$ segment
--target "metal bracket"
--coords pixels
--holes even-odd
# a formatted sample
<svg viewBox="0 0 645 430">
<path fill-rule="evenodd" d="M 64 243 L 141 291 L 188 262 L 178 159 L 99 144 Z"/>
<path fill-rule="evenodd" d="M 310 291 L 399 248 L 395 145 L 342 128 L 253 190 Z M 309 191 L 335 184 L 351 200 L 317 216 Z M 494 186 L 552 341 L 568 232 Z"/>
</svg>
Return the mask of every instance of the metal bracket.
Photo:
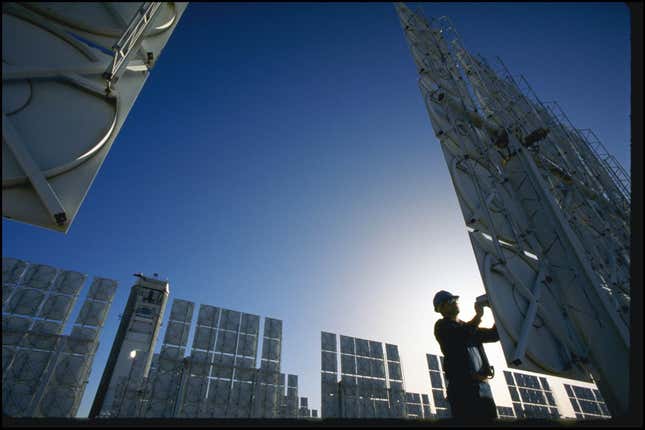
<svg viewBox="0 0 645 430">
<path fill-rule="evenodd" d="M 67 214 L 58 197 L 29 152 L 22 141 L 18 133 L 4 114 L 2 119 L 3 137 L 3 141 L 15 156 L 16 160 L 25 173 L 50 216 L 58 226 L 64 226 L 67 222 Z"/>
</svg>

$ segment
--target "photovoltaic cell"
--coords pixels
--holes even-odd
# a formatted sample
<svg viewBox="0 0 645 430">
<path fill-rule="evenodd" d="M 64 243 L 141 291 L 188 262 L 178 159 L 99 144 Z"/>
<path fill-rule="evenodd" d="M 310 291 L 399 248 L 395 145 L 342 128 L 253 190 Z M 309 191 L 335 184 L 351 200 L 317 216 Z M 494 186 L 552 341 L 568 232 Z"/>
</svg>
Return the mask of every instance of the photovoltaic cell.
<svg viewBox="0 0 645 430">
<path fill-rule="evenodd" d="M 369 344 L 368 340 L 355 338 L 356 351 L 356 355 L 358 356 L 369 357 L 370 355 Z"/>
<path fill-rule="evenodd" d="M 62 271 L 56 279 L 54 283 L 53 291 L 63 294 L 73 295 L 77 295 L 86 279 L 88 276 L 78 272 L 72 271 Z"/>
<path fill-rule="evenodd" d="M 68 317 L 75 299 L 74 297 L 66 295 L 51 294 L 46 298 L 42 307 L 38 313 L 38 317 L 60 321 L 65 321 Z"/>
<path fill-rule="evenodd" d="M 337 372 L 337 364 L 336 353 L 332 352 L 324 351 L 324 349 L 321 353 L 321 369 L 324 371 Z"/>
<path fill-rule="evenodd" d="M 439 364 L 437 356 L 432 354 L 426 354 L 427 362 L 429 370 L 434 370 L 439 371 Z"/>
<path fill-rule="evenodd" d="M 104 278 L 94 277 L 88 293 L 87 298 L 88 299 L 100 301 L 111 302 L 113 298 L 116 291 L 117 286 L 117 282 L 115 280 Z"/>
<path fill-rule="evenodd" d="M 45 265 L 33 264 L 28 267 L 21 281 L 24 286 L 37 289 L 46 290 L 50 288 L 51 284 L 58 272 L 56 268 Z"/>
<path fill-rule="evenodd" d="M 395 380 L 402 380 L 402 377 L 400 365 L 397 363 L 389 362 L 388 364 L 388 368 L 389 378 Z"/>
<path fill-rule="evenodd" d="M 259 331 L 259 325 L 260 317 L 257 315 L 243 313 L 242 316 L 240 332 L 253 335 L 257 335 Z"/>
<path fill-rule="evenodd" d="M 214 328 L 203 326 L 197 326 L 195 332 L 193 339 L 193 343 L 192 348 L 207 350 L 212 350 L 214 349 L 217 330 Z"/>
<path fill-rule="evenodd" d="M 220 313 L 220 309 L 217 307 L 202 304 L 199 308 L 197 325 L 212 327 L 217 327 L 219 319 Z"/>
<path fill-rule="evenodd" d="M 265 338 L 263 341 L 263 349 L 262 354 L 263 352 L 262 358 L 269 360 L 276 360 L 276 361 L 280 359 L 281 347 L 281 342 L 275 339 Z"/>
<path fill-rule="evenodd" d="M 379 359 L 384 359 L 382 343 L 378 342 L 370 341 L 369 343 L 370 355 L 371 357 Z"/>
<path fill-rule="evenodd" d="M 41 401 L 40 410 L 43 416 L 48 417 L 63 417 L 70 416 L 73 412 L 73 408 L 76 397 L 75 392 L 64 387 L 54 386 L 49 388 Z"/>
<path fill-rule="evenodd" d="M 354 338 L 346 336 L 341 335 L 340 338 L 340 345 L 341 353 L 351 354 L 354 355 L 355 351 Z"/>
<path fill-rule="evenodd" d="M 22 315 L 35 316 L 40 306 L 44 300 L 45 296 L 43 292 L 37 290 L 21 288 L 14 292 L 14 293 L 9 301 L 8 308 L 8 312 Z"/>
<path fill-rule="evenodd" d="M 341 353 L 341 373 L 346 374 L 357 374 L 357 372 L 355 356 Z"/>
<path fill-rule="evenodd" d="M 75 323 L 81 325 L 87 325 L 101 327 L 103 324 L 107 315 L 110 305 L 109 303 L 89 300 L 86 300 L 83 305 L 80 312 L 77 317 Z"/>
<path fill-rule="evenodd" d="M 27 263 L 21 260 L 13 258 L 8 258 L 2 257 L 3 270 L 3 279 L 2 277 L 3 286 L 7 284 L 16 284 L 24 273 L 27 267 Z"/>
<path fill-rule="evenodd" d="M 78 354 L 93 354 L 98 344 L 98 337 L 99 333 L 98 328 L 74 326 L 69 337 L 66 338 L 66 343 L 64 351 L 66 352 Z"/>
<path fill-rule="evenodd" d="M 247 356 L 256 357 L 257 353 L 257 337 L 254 335 L 249 335 L 240 333 L 239 337 L 238 342 L 237 354 Z"/>
<path fill-rule="evenodd" d="M 215 351 L 233 354 L 236 352 L 237 332 L 220 331 L 219 330 L 215 348 Z"/>
<path fill-rule="evenodd" d="M 282 321 L 277 319 L 269 318 L 265 318 L 264 336 L 272 338 L 281 339 L 282 337 Z"/>
<path fill-rule="evenodd" d="M 173 302 L 169 320 L 190 324 L 192 317 L 194 307 L 194 303 L 189 301 L 178 299 L 174 299 Z"/>
<path fill-rule="evenodd" d="M 398 348 L 396 345 L 386 344 L 386 348 L 387 360 L 392 361 L 400 361 L 399 352 L 398 353 Z"/>
<path fill-rule="evenodd" d="M 322 350 L 331 351 L 337 352 L 336 339 L 336 335 L 332 333 L 325 332 L 321 332 L 321 346 Z"/>
<path fill-rule="evenodd" d="M 172 321 L 172 320 L 168 322 L 164 339 L 164 343 L 171 345 L 182 346 L 186 345 L 189 333 L 190 325 L 177 321 Z"/>
</svg>

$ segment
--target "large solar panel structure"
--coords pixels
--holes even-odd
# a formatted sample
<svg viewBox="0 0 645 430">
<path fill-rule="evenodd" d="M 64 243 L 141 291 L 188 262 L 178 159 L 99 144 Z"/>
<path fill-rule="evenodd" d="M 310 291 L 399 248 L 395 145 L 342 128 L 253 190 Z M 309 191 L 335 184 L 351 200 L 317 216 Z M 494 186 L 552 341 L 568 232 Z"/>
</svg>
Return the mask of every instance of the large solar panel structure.
<svg viewBox="0 0 645 430">
<path fill-rule="evenodd" d="M 445 157 L 495 320 L 508 365 L 514 368 L 591 382 L 591 374 L 615 416 L 627 412 L 629 383 L 630 221 L 629 177 L 590 135 L 575 128 L 557 106 L 543 103 L 524 79 L 515 80 L 499 59 L 500 70 L 495 70 L 482 58 L 471 55 L 464 47 L 454 26 L 447 17 L 429 20 L 398 2 L 396 8 L 419 75 L 419 86 L 435 133 Z"/>
<path fill-rule="evenodd" d="M 103 278 L 94 278 L 88 293 L 69 335 L 63 335 L 64 328 L 88 275 L 77 272 L 58 269 L 47 265 L 33 264 L 17 259 L 3 257 L 3 314 L 2 318 L 3 394 L 3 413 L 15 417 L 74 417 L 80 404 L 98 345 L 98 339 L 116 290 L 116 281 Z"/>
<path fill-rule="evenodd" d="M 553 419 L 560 418 L 560 414 L 552 391 L 546 378 L 519 372 L 513 372 L 504 370 L 504 375 L 513 404 L 515 416 L 519 418 L 548 418 Z"/>
<path fill-rule="evenodd" d="M 158 58 L 186 8 L 188 3 L 166 2 L 22 2 L 3 4 L 3 85 L 2 196 L 4 217 L 67 233 L 90 186 L 126 119 L 154 64 Z"/>
<path fill-rule="evenodd" d="M 428 367 L 434 405 L 436 417 L 439 418 L 446 418 L 451 417 L 450 406 L 447 400 L 447 386 L 445 373 L 443 369 L 443 357 L 433 354 L 426 354 L 426 359 Z"/>
<path fill-rule="evenodd" d="M 282 321 L 265 317 L 261 365 L 256 368 L 260 322 L 260 316 L 208 305 L 200 305 L 190 354 L 187 354 L 187 342 L 193 316 L 194 303 L 184 300 L 174 299 L 160 353 L 154 356 L 147 376 L 135 380 L 128 375 L 122 382 L 118 404 L 129 405 L 118 410 L 118 416 L 206 418 L 295 418 L 299 416 L 297 375 L 286 375 L 280 371 L 282 332 Z"/>
<path fill-rule="evenodd" d="M 612 418 L 599 391 L 595 389 L 576 385 L 564 384 L 564 386 L 570 402 L 574 410 L 576 418 L 579 420 L 596 419 L 605 419 Z"/>
<path fill-rule="evenodd" d="M 340 348 L 338 348 L 337 334 L 321 332 L 321 394 L 322 418 L 334 417 L 351 418 L 373 418 L 406 417 L 406 396 L 397 345 L 383 344 L 384 343 L 340 335 Z M 338 370 L 338 361 L 340 361 L 340 376 Z"/>
</svg>

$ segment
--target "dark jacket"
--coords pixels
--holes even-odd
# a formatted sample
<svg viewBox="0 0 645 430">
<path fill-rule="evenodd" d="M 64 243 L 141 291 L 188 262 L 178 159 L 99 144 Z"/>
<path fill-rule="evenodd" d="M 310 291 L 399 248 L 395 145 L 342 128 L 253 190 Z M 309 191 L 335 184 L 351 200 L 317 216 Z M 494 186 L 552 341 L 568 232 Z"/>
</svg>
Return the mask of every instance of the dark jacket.
<svg viewBox="0 0 645 430">
<path fill-rule="evenodd" d="M 499 341 L 499 337 L 495 327 L 488 329 L 478 327 L 482 317 L 475 316 L 470 322 L 464 322 L 460 320 L 454 321 L 444 318 L 437 321 L 434 329 L 435 337 L 439 343 L 444 357 L 444 369 L 447 378 L 451 384 L 471 384 L 474 380 L 475 373 L 484 371 L 488 363 L 482 348 L 482 343 Z"/>
</svg>

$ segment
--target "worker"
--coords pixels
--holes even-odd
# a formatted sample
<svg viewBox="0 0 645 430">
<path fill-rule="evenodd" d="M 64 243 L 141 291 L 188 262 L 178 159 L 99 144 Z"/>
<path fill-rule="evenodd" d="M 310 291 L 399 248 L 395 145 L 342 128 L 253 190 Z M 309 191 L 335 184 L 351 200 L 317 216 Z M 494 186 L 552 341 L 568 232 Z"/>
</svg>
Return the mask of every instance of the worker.
<svg viewBox="0 0 645 430">
<path fill-rule="evenodd" d="M 464 322 L 458 319 L 459 308 L 457 302 L 458 296 L 442 290 L 434 296 L 433 303 L 435 310 L 444 316 L 435 323 L 434 333 L 444 356 L 444 369 L 447 381 L 447 398 L 455 421 L 466 422 L 494 422 L 497 417 L 496 405 L 492 397 L 492 392 L 486 380 L 493 377 L 493 370 L 488 362 L 482 343 L 499 341 L 499 337 L 495 325 L 489 329 L 478 327 L 481 322 L 484 303 L 475 302 L 475 316 L 470 322 Z"/>
</svg>

